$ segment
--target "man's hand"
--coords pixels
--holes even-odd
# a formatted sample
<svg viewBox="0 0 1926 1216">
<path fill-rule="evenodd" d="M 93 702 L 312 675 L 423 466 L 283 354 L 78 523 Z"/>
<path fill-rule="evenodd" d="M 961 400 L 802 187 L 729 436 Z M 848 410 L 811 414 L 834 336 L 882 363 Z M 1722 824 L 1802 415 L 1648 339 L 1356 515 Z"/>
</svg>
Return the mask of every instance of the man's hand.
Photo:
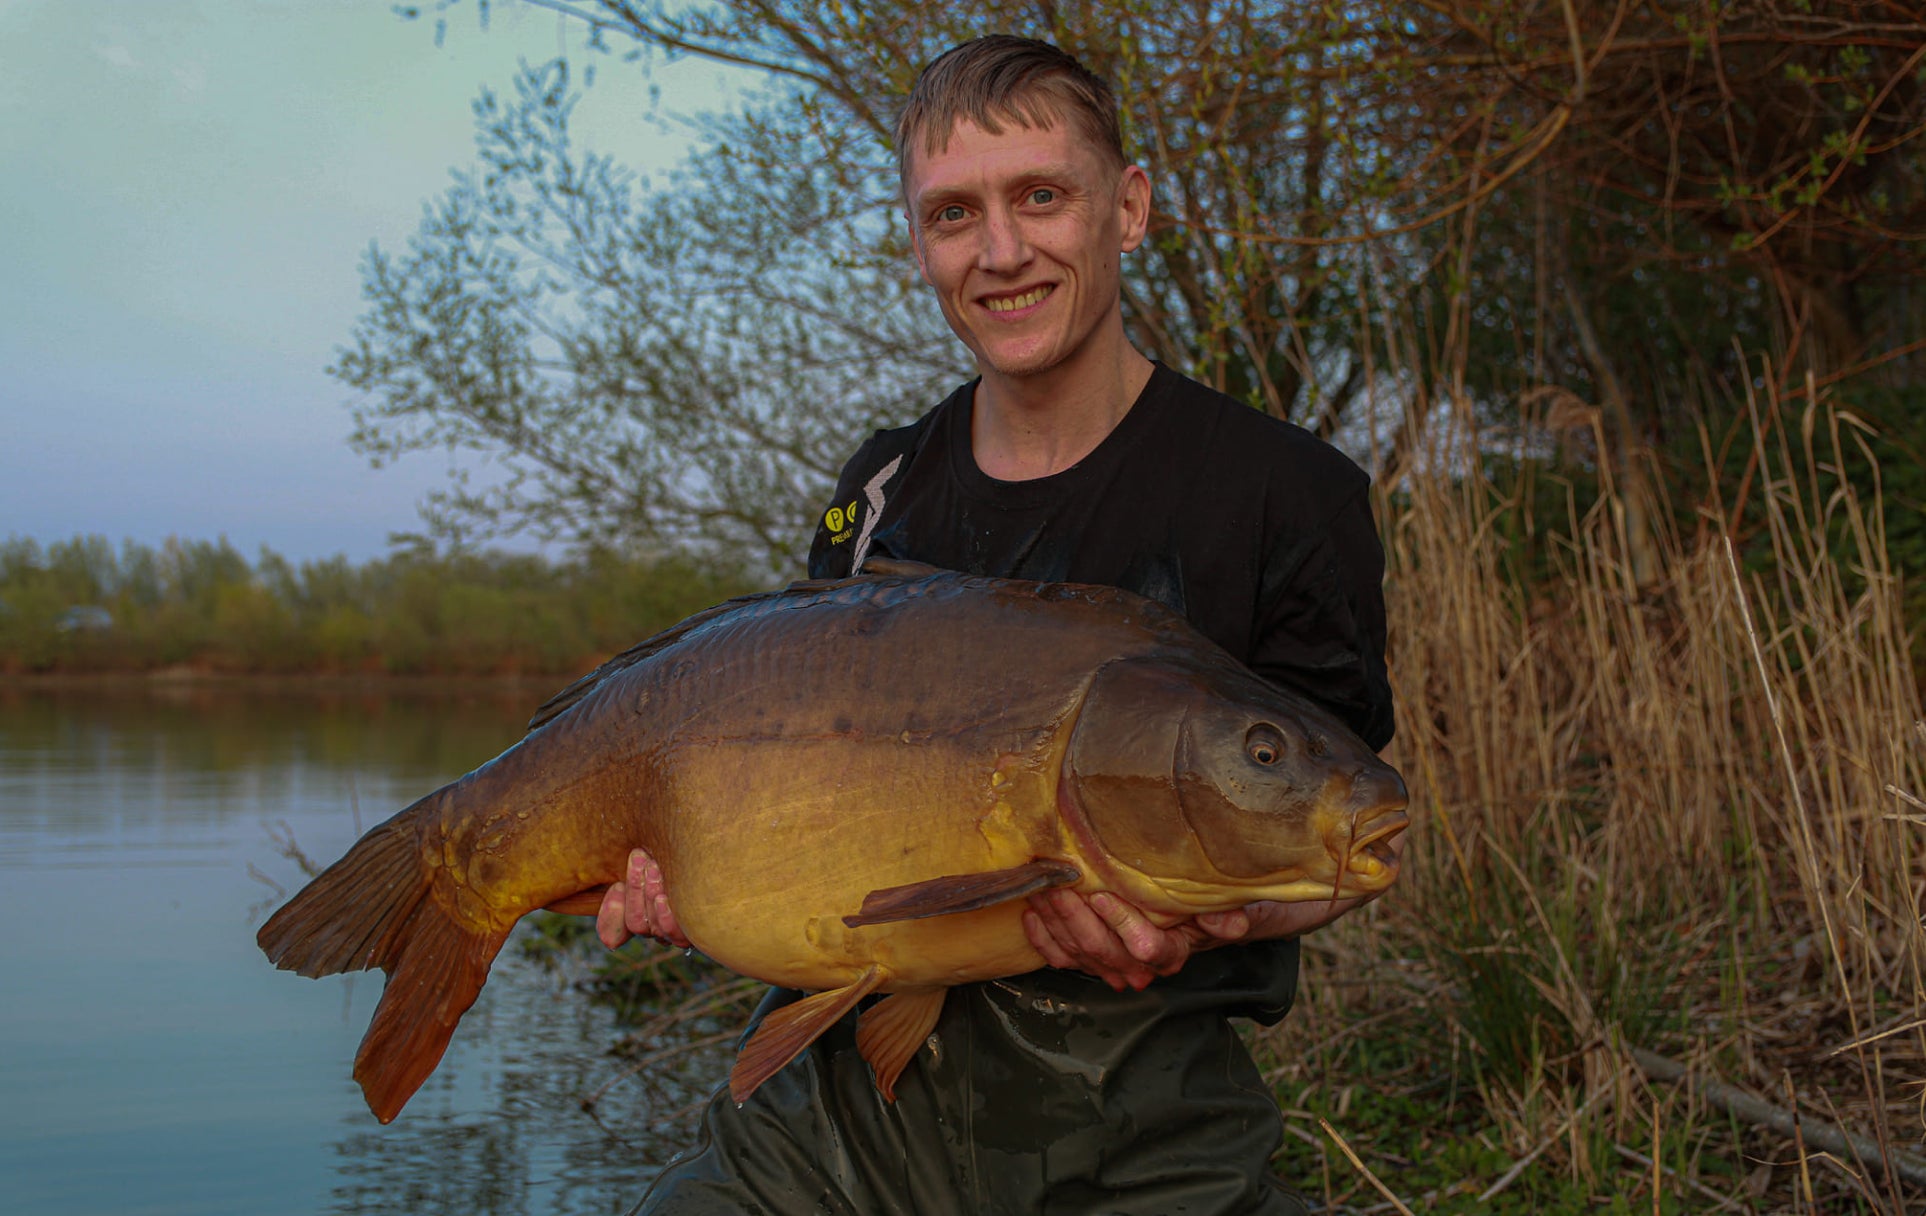
<svg viewBox="0 0 1926 1216">
<path fill-rule="evenodd" d="M 1202 914 L 1166 927 L 1156 925 L 1138 908 L 1108 891 L 1087 898 L 1075 892 L 1059 890 L 1030 896 L 1023 920 L 1031 945 L 1054 967 L 1085 971 L 1121 992 L 1127 987 L 1141 990 L 1157 977 L 1175 974 L 1198 951 L 1242 941 L 1257 941 L 1298 936 L 1326 925 L 1375 897 L 1288 903 L 1260 901 L 1231 912 Z M 1401 859 L 1404 843 L 1402 833 L 1389 843 L 1394 857 Z"/>
<path fill-rule="evenodd" d="M 674 946 L 687 948 L 691 943 L 683 933 L 666 897 L 660 868 L 647 852 L 637 848 L 630 853 L 624 881 L 610 885 L 597 914 L 596 927 L 598 937 L 610 950 L 619 947 L 633 936 L 647 936 Z"/>
<path fill-rule="evenodd" d="M 1086 899 L 1082 894 L 1061 890 L 1031 896 L 1023 920 L 1031 943 L 1053 967 L 1085 971 L 1121 992 L 1127 987 L 1141 990 L 1157 977 L 1175 974 L 1196 951 L 1246 939 L 1252 930 L 1250 917 L 1243 910 L 1203 915 L 1163 928 L 1152 922 L 1140 909 L 1110 893 L 1101 891 Z"/>
</svg>

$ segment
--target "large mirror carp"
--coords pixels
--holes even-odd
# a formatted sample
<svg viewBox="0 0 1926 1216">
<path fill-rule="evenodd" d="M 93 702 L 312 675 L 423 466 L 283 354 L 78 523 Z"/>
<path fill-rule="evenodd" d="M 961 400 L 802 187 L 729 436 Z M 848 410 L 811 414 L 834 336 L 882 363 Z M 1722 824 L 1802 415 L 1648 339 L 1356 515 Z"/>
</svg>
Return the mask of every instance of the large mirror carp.
<svg viewBox="0 0 1926 1216">
<path fill-rule="evenodd" d="M 1119 589 L 978 577 L 875 562 L 863 576 L 735 599 L 694 616 L 616 657 L 542 706 L 523 741 L 372 829 L 266 922 L 257 940 L 274 964 L 310 977 L 379 967 L 389 978 L 353 1070 L 376 1117 L 388 1123 L 434 1069 L 516 921 L 543 906 L 590 912 L 637 845 L 653 853 L 686 936 L 706 955 L 743 975 L 816 993 L 767 1017 L 735 1063 L 730 1086 L 739 1101 L 870 993 L 891 994 L 863 1012 L 858 1042 L 886 1096 L 934 1026 L 947 986 L 1030 971 L 1043 965 L 1020 925 L 1024 894 L 1051 887 L 1114 892 L 1164 923 L 1262 900 L 1319 900 L 1381 893 L 1396 877 L 1389 841 L 1407 825 L 1402 781 L 1330 712 L 1261 680 L 1168 609 Z"/>
</svg>

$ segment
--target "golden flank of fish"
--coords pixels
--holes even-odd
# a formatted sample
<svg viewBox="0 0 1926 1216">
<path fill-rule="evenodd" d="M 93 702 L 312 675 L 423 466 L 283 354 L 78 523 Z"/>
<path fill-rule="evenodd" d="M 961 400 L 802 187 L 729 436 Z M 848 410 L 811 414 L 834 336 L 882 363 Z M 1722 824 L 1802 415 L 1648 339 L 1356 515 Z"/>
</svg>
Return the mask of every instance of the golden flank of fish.
<svg viewBox="0 0 1926 1216">
<path fill-rule="evenodd" d="M 1258 679 L 1172 612 L 1119 589 L 975 577 L 878 562 L 864 576 L 737 599 L 696 615 L 612 660 L 544 705 L 520 744 L 373 829 L 270 919 L 257 939 L 274 964 L 311 977 L 379 966 L 390 977 L 354 1066 L 373 1113 L 389 1122 L 433 1070 L 516 920 L 544 906 L 589 912 L 638 846 L 656 856 L 683 930 L 703 953 L 741 974 L 818 993 L 767 1016 L 730 1076 L 739 1101 L 872 992 L 893 994 L 864 1010 L 857 1039 L 886 1097 L 935 1024 L 947 986 L 1029 971 L 1044 964 L 1021 929 L 1022 895 L 1051 887 L 1116 892 L 1165 924 L 1262 900 L 1317 900 L 1380 893 L 1396 876 L 1389 840 L 1406 826 L 1403 782 L 1330 713 Z"/>
</svg>

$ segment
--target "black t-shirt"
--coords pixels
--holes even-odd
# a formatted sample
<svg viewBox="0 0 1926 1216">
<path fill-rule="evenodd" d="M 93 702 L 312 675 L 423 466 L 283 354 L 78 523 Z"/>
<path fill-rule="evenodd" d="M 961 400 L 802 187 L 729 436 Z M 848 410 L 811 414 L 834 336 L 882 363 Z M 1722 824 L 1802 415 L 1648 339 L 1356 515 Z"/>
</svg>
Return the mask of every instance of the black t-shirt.
<svg viewBox="0 0 1926 1216">
<path fill-rule="evenodd" d="M 1368 478 L 1349 458 L 1300 428 L 1267 417 L 1158 364 L 1141 395 L 1110 435 L 1077 465 L 1047 477 L 1013 483 L 989 478 L 976 465 L 969 442 L 974 380 L 908 427 L 877 432 L 849 462 L 817 531 L 809 562 L 812 578 L 844 577 L 868 555 L 883 555 L 976 574 L 1120 586 L 1170 606 L 1257 673 L 1331 708 L 1376 750 L 1392 737 L 1391 697 L 1384 665 L 1383 555 L 1368 503 Z"/>
</svg>

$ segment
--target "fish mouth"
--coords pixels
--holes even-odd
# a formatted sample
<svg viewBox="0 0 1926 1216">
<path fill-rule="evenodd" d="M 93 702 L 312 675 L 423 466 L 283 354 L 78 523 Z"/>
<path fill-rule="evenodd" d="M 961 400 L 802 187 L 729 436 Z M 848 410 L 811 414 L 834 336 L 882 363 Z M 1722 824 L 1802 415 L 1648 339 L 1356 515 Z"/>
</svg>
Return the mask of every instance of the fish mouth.
<svg viewBox="0 0 1926 1216">
<path fill-rule="evenodd" d="M 1396 878 L 1399 867 L 1399 858 L 1391 842 L 1409 826 L 1409 817 L 1399 809 L 1371 817 L 1365 831 L 1352 837 L 1344 860 L 1340 867 L 1339 885 L 1350 885 L 1349 880 L 1356 880 L 1359 885 L 1378 890 L 1385 888 Z"/>
</svg>

